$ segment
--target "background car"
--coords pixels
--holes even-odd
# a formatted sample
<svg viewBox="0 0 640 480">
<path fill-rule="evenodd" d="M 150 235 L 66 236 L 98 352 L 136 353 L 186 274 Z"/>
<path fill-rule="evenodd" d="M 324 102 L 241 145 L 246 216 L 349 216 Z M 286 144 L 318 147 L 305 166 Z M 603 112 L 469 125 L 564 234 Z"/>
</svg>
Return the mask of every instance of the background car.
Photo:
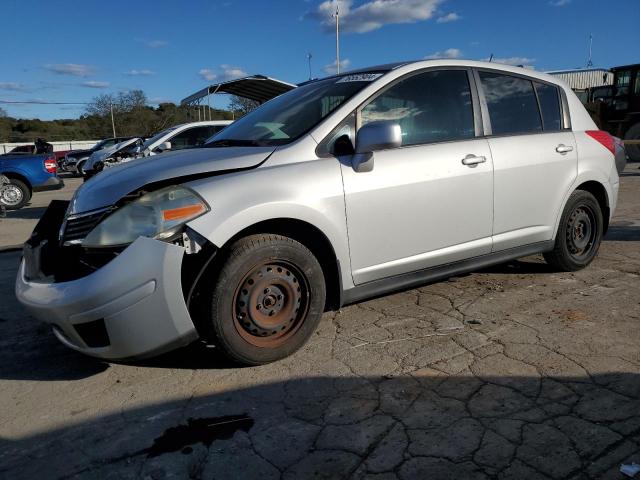
<svg viewBox="0 0 640 480">
<path fill-rule="evenodd" d="M 0 156 L 0 172 L 10 180 L 9 185 L 4 185 L 0 191 L 0 200 L 8 209 L 13 210 L 19 209 L 26 205 L 34 192 L 61 189 L 65 184 L 57 175 L 57 163 L 53 154 L 36 154 L 18 153 L 16 154 L 8 154 Z"/>
<path fill-rule="evenodd" d="M 170 150 L 178 150 L 203 145 L 207 140 L 233 122 L 226 120 L 217 120 L 215 121 L 208 121 L 194 122 L 173 126 L 162 131 L 145 141 L 142 147 L 142 156 L 150 156 Z"/>
<path fill-rule="evenodd" d="M 121 142 L 133 138 L 125 136 L 126 137 L 113 137 L 104 139 L 98 142 L 90 149 L 78 150 L 74 150 L 67 152 L 63 159 L 60 159 L 59 166 L 62 171 L 83 175 L 84 167 L 85 163 L 94 152 L 111 147 Z"/>
<path fill-rule="evenodd" d="M 85 180 L 93 176 L 101 171 L 106 167 L 116 164 L 123 160 L 134 158 L 140 154 L 143 142 L 142 138 L 133 137 L 106 148 L 94 152 L 86 161 L 82 170 L 82 174 Z"/>
</svg>

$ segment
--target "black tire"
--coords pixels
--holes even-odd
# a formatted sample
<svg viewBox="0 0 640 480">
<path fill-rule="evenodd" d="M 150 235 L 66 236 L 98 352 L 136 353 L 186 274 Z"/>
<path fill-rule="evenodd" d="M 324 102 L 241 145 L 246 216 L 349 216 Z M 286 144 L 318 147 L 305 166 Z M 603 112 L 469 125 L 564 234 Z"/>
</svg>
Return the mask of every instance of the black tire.
<svg viewBox="0 0 640 480">
<path fill-rule="evenodd" d="M 225 256 L 209 299 L 206 326 L 210 337 L 226 356 L 236 362 L 246 365 L 257 365 L 269 363 L 287 357 L 303 346 L 315 330 L 324 312 L 326 289 L 322 268 L 313 254 L 302 244 L 288 237 L 270 234 L 246 236 L 232 244 Z"/>
<path fill-rule="evenodd" d="M 603 231 L 603 214 L 599 203 L 591 193 L 581 190 L 576 190 L 570 196 L 561 217 L 553 250 L 544 254 L 545 262 L 558 269 L 564 271 L 577 271 L 589 265 L 597 253 L 602 239 Z"/>
<path fill-rule="evenodd" d="M 640 122 L 631 126 L 627 131 L 624 136 L 624 140 L 640 140 Z M 636 162 L 640 162 L 640 145 L 625 145 L 625 149 L 627 154 L 632 161 Z"/>
<path fill-rule="evenodd" d="M 25 206 L 31 198 L 31 191 L 27 185 L 23 181 L 13 178 L 9 178 L 10 183 L 0 186 L 0 200 L 7 209 L 8 210 L 17 210 Z"/>
</svg>

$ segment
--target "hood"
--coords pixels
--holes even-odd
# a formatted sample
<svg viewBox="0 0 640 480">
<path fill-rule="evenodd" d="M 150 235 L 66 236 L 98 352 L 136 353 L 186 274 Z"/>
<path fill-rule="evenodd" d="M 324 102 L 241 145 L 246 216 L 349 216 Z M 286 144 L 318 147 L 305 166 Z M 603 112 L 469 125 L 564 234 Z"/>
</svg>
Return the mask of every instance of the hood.
<svg viewBox="0 0 640 480">
<path fill-rule="evenodd" d="M 139 140 L 139 138 L 132 138 L 119 143 L 118 143 L 110 147 L 99 150 L 92 153 L 89 160 L 93 163 L 100 160 L 104 160 L 118 151 L 123 149 Z"/>
<path fill-rule="evenodd" d="M 148 184 L 173 179 L 180 184 L 182 177 L 219 172 L 230 170 L 251 168 L 257 166 L 269 157 L 276 147 L 224 147 L 220 148 L 199 148 L 165 153 L 132 161 L 107 169 L 93 177 L 78 188 L 71 202 L 69 214 L 76 214 L 110 206 L 126 195 Z"/>
</svg>

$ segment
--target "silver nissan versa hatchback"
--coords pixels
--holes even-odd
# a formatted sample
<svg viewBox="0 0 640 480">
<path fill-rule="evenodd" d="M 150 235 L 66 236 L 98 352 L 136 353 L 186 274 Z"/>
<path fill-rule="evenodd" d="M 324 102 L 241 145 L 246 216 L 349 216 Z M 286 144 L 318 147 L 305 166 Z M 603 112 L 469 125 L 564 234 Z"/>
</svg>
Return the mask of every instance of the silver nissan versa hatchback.
<svg viewBox="0 0 640 480">
<path fill-rule="evenodd" d="M 70 348 L 104 359 L 127 359 L 155 355 L 200 339 L 213 344 L 236 362 L 259 365 L 289 356 L 308 340 L 325 311 L 367 298 L 539 252 L 558 270 L 573 271 L 592 262 L 616 205 L 619 183 L 615 156 L 623 155 L 618 140 L 599 130 L 572 91 L 557 79 L 535 71 L 481 62 L 441 60 L 379 66 L 309 82 L 268 102 L 212 137 L 204 148 L 172 153 L 111 168 L 82 185 L 70 202 L 52 202 L 26 245 L 16 284 L 17 297 L 31 314 L 50 324 L 56 337 Z"/>
</svg>

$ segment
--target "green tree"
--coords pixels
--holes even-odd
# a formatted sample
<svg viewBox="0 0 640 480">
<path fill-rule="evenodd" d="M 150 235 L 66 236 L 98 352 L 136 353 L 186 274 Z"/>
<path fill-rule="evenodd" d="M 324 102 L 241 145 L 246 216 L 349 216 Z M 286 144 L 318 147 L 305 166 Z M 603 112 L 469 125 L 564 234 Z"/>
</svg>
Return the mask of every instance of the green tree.
<svg viewBox="0 0 640 480">
<path fill-rule="evenodd" d="M 259 106 L 261 104 L 258 102 L 244 97 L 232 96 L 229 104 L 229 108 L 236 113 L 236 116 L 242 116 L 248 113 Z"/>
</svg>

